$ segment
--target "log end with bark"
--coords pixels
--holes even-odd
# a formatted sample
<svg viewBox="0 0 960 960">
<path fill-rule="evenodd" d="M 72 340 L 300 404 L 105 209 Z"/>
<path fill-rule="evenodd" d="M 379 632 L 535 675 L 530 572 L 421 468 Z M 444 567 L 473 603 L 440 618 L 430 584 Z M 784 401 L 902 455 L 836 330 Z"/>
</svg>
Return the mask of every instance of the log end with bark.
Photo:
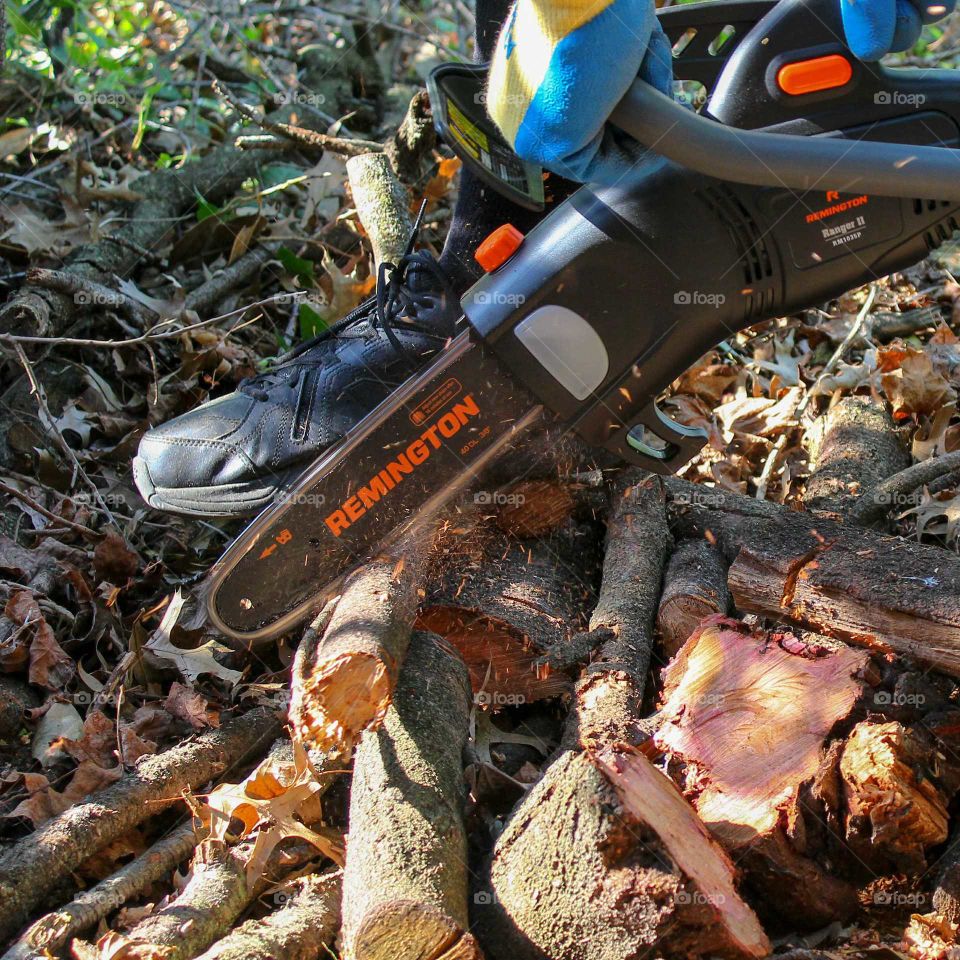
<svg viewBox="0 0 960 960">
<path fill-rule="evenodd" d="M 585 624 L 594 591 L 599 538 L 595 525 L 568 520 L 546 537 L 529 542 L 506 535 L 490 523 L 469 521 L 460 532 L 443 538 L 436 582 L 423 601 L 417 624 L 440 635 L 455 647 L 467 663 L 477 701 L 492 705 L 526 703 L 558 696 L 570 691 L 572 679 L 564 672 L 552 670 L 540 662 L 541 654 L 566 640 Z"/>
<path fill-rule="evenodd" d="M 715 546 L 704 539 L 683 541 L 671 555 L 666 571 L 657 616 L 657 628 L 666 658 L 673 657 L 706 618 L 727 613 L 730 605 L 730 598 L 726 580 L 727 570 L 725 561 Z"/>
<path fill-rule="evenodd" d="M 735 621 L 714 617 L 691 638 L 665 672 L 663 702 L 654 743 L 669 759 L 669 772 L 684 791 L 711 832 L 744 871 L 745 884 L 765 916 L 791 928 L 814 928 L 853 915 L 858 908 L 857 886 L 876 875 L 924 873 L 927 855 L 947 838 L 947 807 L 957 791 L 958 764 L 933 733 L 934 721 L 911 725 L 881 716 L 892 694 L 874 685 L 882 681 L 868 653 L 826 639 L 783 632 L 753 632 Z"/>
<path fill-rule="evenodd" d="M 702 955 L 763 957 L 771 947 L 755 915 L 736 893 L 734 868 L 669 780 L 637 752 L 611 752 L 598 756 L 568 750 L 552 763 L 551 775 L 541 780 L 508 823 L 498 843 L 489 873 L 490 892 L 474 911 L 489 956 L 506 959 L 549 957 L 554 960 L 637 960 L 654 950 L 663 957 Z"/>
<path fill-rule="evenodd" d="M 345 871 L 342 943 L 345 960 L 468 960 L 479 960 L 482 953 L 468 930 L 466 844 L 463 807 L 466 798 L 461 756 L 467 737 L 471 698 L 466 668 L 456 651 L 439 637 L 419 631 L 414 634 L 392 703 L 380 728 L 368 730 L 361 739 L 355 759 Z"/>
</svg>

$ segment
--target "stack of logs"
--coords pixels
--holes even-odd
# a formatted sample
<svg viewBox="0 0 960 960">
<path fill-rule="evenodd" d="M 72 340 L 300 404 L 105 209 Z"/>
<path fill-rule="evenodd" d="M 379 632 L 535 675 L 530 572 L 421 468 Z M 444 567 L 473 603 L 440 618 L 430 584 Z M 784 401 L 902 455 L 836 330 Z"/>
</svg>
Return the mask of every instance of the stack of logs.
<svg viewBox="0 0 960 960">
<path fill-rule="evenodd" d="M 350 777 L 346 848 L 329 848 L 344 869 L 303 878 L 295 895 L 263 920 L 202 934 L 205 900 L 191 901 L 189 887 L 124 941 L 124 957 L 254 956 L 243 930 L 252 923 L 269 956 L 317 957 L 329 942 L 346 958 L 626 960 L 648 956 L 763 957 L 773 950 L 770 937 L 820 929 L 893 899 L 890 883 L 931 905 L 903 937 L 915 954 L 951 945 L 960 915 L 960 868 L 945 854 L 952 805 L 960 784 L 960 708 L 953 679 L 960 675 L 960 558 L 944 550 L 891 537 L 872 526 L 914 477 L 885 410 L 862 398 L 842 400 L 825 415 L 804 511 L 640 472 L 579 472 L 516 484 L 420 528 L 357 572 L 305 633 L 293 666 L 289 726 L 319 782 Z M 51 821 L 29 840 L 28 878 L 72 868 L 131 825 L 131 818 L 104 831 L 106 796 Z M 179 790 L 211 779 L 221 768 L 215 752 L 192 760 L 201 769 L 158 783 L 142 772 L 134 821 L 153 800 L 174 803 Z M 0 862 L 0 887 L 8 900 L 1 922 L 8 936 L 50 896 L 3 871 L 22 851 Z M 236 855 L 207 840 L 195 855 L 193 877 L 220 870 Z M 247 715 L 240 742 L 277 735 L 277 718 Z M 29 942 L 58 945 L 48 917 L 27 933 L 11 956 L 26 956 Z M 245 889 L 228 908 L 238 918 L 256 892 Z M 97 828 L 76 854 L 76 833 L 92 822 Z M 222 944 L 239 936 L 244 951 L 232 954 Z"/>
</svg>

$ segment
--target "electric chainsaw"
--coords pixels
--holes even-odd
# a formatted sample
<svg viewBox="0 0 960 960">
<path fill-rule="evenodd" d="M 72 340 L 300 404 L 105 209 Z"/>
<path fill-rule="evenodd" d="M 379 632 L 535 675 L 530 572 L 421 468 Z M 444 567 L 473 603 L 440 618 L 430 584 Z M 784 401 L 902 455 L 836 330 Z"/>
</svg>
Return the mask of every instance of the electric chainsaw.
<svg viewBox="0 0 960 960">
<path fill-rule="evenodd" d="M 677 80 L 701 85 L 706 104 L 699 111 L 637 81 L 610 120 L 649 149 L 633 170 L 614 186 L 583 185 L 525 236 L 506 224 L 482 244 L 477 257 L 489 272 L 462 297 L 463 330 L 423 371 L 408 381 L 311 466 L 288 493 L 261 514 L 210 571 L 209 614 L 221 632 L 244 643 L 268 639 L 289 628 L 335 592 L 346 573 L 419 518 L 456 496 L 523 431 L 544 418 L 557 418 L 592 445 L 656 472 L 673 471 L 687 462 L 707 441 L 704 433 L 672 421 L 656 405 L 665 388 L 708 350 L 741 328 L 811 307 L 918 261 L 958 229 L 960 187 L 960 79 L 951 71 L 888 68 L 855 60 L 843 41 L 838 0 L 728 0 L 668 8 L 658 14 L 673 47 Z M 451 148 L 494 188 L 527 207 L 543 207 L 543 173 L 513 154 L 483 110 L 484 68 L 472 65 L 443 65 L 428 82 L 436 125 Z"/>
</svg>

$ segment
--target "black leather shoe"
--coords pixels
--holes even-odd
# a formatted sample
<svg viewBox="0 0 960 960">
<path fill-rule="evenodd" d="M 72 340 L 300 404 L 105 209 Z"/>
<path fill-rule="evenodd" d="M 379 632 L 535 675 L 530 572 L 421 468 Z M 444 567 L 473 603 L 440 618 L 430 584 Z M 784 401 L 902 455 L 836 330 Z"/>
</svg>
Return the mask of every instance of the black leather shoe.
<svg viewBox="0 0 960 960">
<path fill-rule="evenodd" d="M 449 276 L 431 254 L 421 251 L 404 255 L 396 265 L 382 264 L 376 294 L 326 331 L 282 357 L 268 372 L 241 382 L 236 392 L 209 402 L 145 433 L 133 464 L 134 480 L 144 500 L 157 509 L 203 516 L 240 516 L 260 510 L 286 489 L 311 462 L 436 353 L 455 334 L 460 312 L 458 295 Z"/>
</svg>

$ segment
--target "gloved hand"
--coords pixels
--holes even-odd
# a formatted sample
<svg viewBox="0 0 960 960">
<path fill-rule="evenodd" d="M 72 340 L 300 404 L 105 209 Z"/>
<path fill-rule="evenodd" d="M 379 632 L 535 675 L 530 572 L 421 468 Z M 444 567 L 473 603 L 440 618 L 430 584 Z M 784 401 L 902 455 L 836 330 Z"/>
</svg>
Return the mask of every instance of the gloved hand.
<svg viewBox="0 0 960 960">
<path fill-rule="evenodd" d="M 840 0 L 844 31 L 851 50 L 859 59 L 868 61 L 877 60 L 889 52 L 909 49 L 918 39 L 923 25 L 935 22 L 953 11 L 957 0 Z"/>
<path fill-rule="evenodd" d="M 672 49 L 656 18 L 653 0 L 517 0 L 497 41 L 490 69 L 487 94 L 487 110 L 518 155 L 572 180 L 614 183 L 635 164 L 643 149 L 632 139 L 605 120 L 638 75 L 665 93 L 672 93 Z"/>
</svg>

